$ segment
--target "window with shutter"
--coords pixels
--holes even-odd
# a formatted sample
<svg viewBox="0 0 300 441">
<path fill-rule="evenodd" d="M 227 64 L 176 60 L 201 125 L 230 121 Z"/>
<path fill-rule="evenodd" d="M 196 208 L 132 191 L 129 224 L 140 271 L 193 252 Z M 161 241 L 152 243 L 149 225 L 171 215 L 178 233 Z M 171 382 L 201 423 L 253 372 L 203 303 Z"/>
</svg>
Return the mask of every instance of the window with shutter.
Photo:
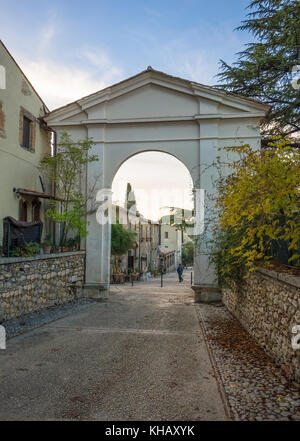
<svg viewBox="0 0 300 441">
<path fill-rule="evenodd" d="M 19 218 L 20 216 L 20 221 L 27 221 L 27 203 L 25 201 L 21 200 L 20 199 L 19 211 L 20 213 Z"/>
<path fill-rule="evenodd" d="M 30 149 L 31 148 L 30 141 L 30 132 L 31 120 L 25 116 L 23 116 L 23 147 Z"/>
<path fill-rule="evenodd" d="M 40 214 L 41 202 L 38 200 L 34 200 L 32 204 L 32 222 L 39 222 L 40 220 Z"/>
</svg>

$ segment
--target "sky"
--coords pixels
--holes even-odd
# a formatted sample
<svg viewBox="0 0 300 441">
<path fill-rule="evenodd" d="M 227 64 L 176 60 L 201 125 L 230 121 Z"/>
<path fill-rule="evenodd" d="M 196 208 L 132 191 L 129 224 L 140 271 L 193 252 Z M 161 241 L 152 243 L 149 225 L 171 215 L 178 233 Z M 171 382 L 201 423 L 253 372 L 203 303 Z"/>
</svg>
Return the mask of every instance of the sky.
<svg viewBox="0 0 300 441">
<path fill-rule="evenodd" d="M 52 0 L 48 2 L 40 0 L 0 0 L 0 38 L 8 48 L 48 107 L 52 110 L 136 74 L 149 66 L 173 75 L 210 85 L 217 84 L 218 63 L 221 58 L 231 63 L 236 59 L 235 55 L 251 39 L 247 33 L 233 30 L 245 17 L 249 0 L 87 0 Z M 176 167 L 170 168 L 165 160 L 156 153 L 158 168 L 163 160 L 166 181 L 172 186 Z M 141 163 L 141 157 L 131 158 L 132 167 L 128 169 L 133 173 L 136 168 L 135 160 L 146 170 L 149 165 L 147 157 Z M 182 182 L 186 182 L 182 174 Z"/>
<path fill-rule="evenodd" d="M 157 152 L 145 152 L 134 156 L 121 165 L 114 179 L 112 188 L 113 194 L 113 202 L 122 206 L 124 205 L 127 183 L 130 182 L 135 194 L 137 208 L 147 219 L 158 220 L 165 214 L 169 214 L 168 207 L 179 207 L 188 210 L 193 210 L 192 192 L 193 186 L 192 179 L 188 170 L 182 162 L 169 154 Z"/>
<path fill-rule="evenodd" d="M 53 0 L 49 2 L 38 0 L 18 0 L 17 3 L 10 0 L 0 0 L 0 37 L 51 110 L 142 71 L 150 65 L 158 70 L 210 85 L 216 84 L 219 58 L 230 62 L 234 61 L 234 56 L 249 39 L 248 33 L 232 31 L 245 17 L 248 0 L 114 0 Z"/>
</svg>

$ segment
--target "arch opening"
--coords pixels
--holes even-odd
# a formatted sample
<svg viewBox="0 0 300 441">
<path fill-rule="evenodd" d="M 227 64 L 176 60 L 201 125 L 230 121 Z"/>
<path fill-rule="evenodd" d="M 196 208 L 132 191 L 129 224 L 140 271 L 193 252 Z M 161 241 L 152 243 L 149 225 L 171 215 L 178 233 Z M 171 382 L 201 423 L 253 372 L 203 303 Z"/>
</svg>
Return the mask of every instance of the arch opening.
<svg viewBox="0 0 300 441">
<path fill-rule="evenodd" d="M 193 190 L 193 179 L 186 165 L 172 154 L 156 150 L 148 150 L 134 154 L 122 161 L 113 177 L 112 186 L 112 198 L 113 206 L 117 208 L 117 214 L 116 221 L 122 223 L 125 229 L 134 233 L 136 238 L 134 245 L 124 255 L 116 257 L 112 254 L 111 265 L 111 284 L 120 282 L 120 274 L 124 274 L 124 278 L 134 274 L 135 276 L 152 277 L 161 271 L 166 272 L 174 271 L 182 262 L 185 266 L 193 266 L 193 238 L 186 233 L 194 213 Z M 113 227 L 111 235 L 115 234 Z"/>
</svg>

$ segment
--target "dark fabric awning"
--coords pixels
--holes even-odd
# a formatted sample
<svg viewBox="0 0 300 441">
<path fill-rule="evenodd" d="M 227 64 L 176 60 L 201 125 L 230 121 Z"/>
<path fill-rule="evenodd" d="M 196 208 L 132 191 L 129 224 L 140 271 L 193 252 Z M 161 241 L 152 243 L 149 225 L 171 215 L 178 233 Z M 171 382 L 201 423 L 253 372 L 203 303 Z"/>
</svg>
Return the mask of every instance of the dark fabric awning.
<svg viewBox="0 0 300 441">
<path fill-rule="evenodd" d="M 31 196 L 46 199 L 50 199 L 54 200 L 61 201 L 61 199 L 56 197 L 53 195 L 41 192 L 37 192 L 37 191 L 19 188 L 15 188 L 14 191 L 15 193 L 26 196 Z"/>
<path fill-rule="evenodd" d="M 9 256 L 11 250 L 24 244 L 25 243 L 32 242 L 41 243 L 41 239 L 43 227 L 43 223 L 41 221 L 36 223 L 21 221 L 19 221 L 11 217 L 7 217 L 3 219 L 3 252 L 5 256 Z"/>
<path fill-rule="evenodd" d="M 35 226 L 38 224 L 42 225 L 42 222 L 33 222 L 19 221 L 13 218 L 14 217 L 7 216 L 9 217 L 4 218 L 4 221 L 6 221 L 10 223 L 12 225 L 18 228 L 28 228 L 34 226 Z"/>
</svg>

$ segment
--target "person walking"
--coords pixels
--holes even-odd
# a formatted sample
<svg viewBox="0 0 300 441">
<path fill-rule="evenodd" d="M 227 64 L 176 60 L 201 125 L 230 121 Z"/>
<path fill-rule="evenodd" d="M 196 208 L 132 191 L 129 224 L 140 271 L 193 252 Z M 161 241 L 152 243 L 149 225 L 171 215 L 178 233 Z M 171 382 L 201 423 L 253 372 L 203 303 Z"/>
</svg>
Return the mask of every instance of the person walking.
<svg viewBox="0 0 300 441">
<path fill-rule="evenodd" d="M 177 271 L 179 279 L 179 282 L 180 284 L 183 280 L 182 275 L 184 269 L 182 264 L 178 264 L 180 265 L 178 266 Z"/>
</svg>

